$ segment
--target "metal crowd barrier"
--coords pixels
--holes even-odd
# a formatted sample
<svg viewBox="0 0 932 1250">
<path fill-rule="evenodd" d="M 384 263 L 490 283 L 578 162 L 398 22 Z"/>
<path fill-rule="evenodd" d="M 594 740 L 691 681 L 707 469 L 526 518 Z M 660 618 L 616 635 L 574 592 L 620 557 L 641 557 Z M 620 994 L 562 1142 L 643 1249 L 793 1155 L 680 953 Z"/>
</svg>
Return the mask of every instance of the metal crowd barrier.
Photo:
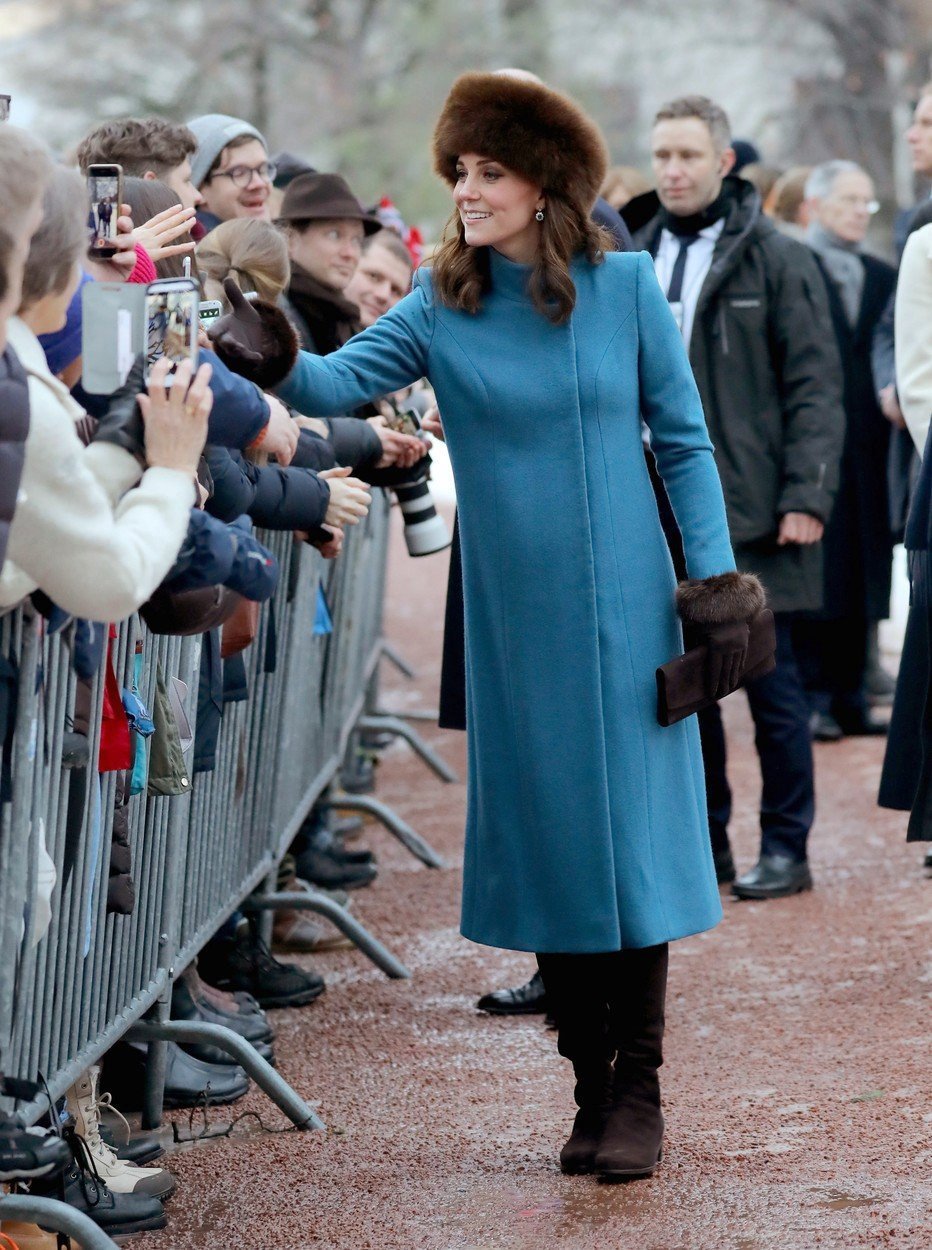
<svg viewBox="0 0 932 1250">
<path fill-rule="evenodd" d="M 190 791 L 173 797 L 137 795 L 128 802 L 136 905 L 131 915 L 106 914 L 116 773 L 98 773 L 97 751 L 103 704 L 103 669 L 94 680 L 91 693 L 90 756 L 85 769 L 63 766 L 63 736 L 73 717 L 76 686 L 66 632 L 52 634 L 29 606 L 0 620 L 0 655 L 16 670 L 15 723 L 6 771 L 11 789 L 0 807 L 0 1074 L 33 1079 L 41 1074 L 56 1099 L 122 1036 L 151 1043 L 143 1122 L 150 1128 L 160 1123 L 166 1040 L 206 1040 L 228 1050 L 301 1128 L 323 1127 L 315 1113 L 241 1037 L 217 1026 L 169 1021 L 172 982 L 238 907 L 260 913 L 291 905 L 330 917 L 388 976 L 404 977 L 408 971 L 356 920 L 324 894 L 275 893 L 276 866 L 314 804 L 321 800 L 350 808 L 355 801 L 331 789 L 353 733 L 371 712 L 376 670 L 383 651 L 382 620 L 390 506 L 384 492 L 376 492 L 367 521 L 349 531 L 341 559 L 330 563 L 286 532 L 260 535 L 282 564 L 275 598 L 261 610 L 258 635 L 245 655 L 249 699 L 224 706 L 214 772 L 193 775 Z M 137 646 L 142 649 L 141 699 L 153 708 L 157 670 L 187 686 L 185 711 L 194 732 L 202 638 L 156 637 L 135 617 L 120 626 L 112 650 L 119 685 L 131 687 Z M 57 870 L 50 927 L 38 943 L 32 942 L 39 844 L 42 839 Z M 388 809 L 374 812 L 425 864 L 439 866 L 439 856 Z M 0 1215 L 40 1208 L 54 1227 L 53 1213 L 40 1199 L 0 1197 Z M 321 584 L 329 606 L 333 632 L 314 632 Z M 40 1099 L 18 1110 L 27 1122 L 37 1121 L 49 1107 Z M 87 1246 L 111 1244 L 83 1228 Z"/>
</svg>

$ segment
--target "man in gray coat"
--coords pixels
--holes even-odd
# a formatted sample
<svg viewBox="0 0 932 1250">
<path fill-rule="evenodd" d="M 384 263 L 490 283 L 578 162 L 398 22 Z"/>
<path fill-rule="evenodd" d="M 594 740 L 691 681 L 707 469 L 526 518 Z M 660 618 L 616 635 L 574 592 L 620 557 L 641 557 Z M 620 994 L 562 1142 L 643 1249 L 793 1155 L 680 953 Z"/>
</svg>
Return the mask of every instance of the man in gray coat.
<svg viewBox="0 0 932 1250">
<path fill-rule="evenodd" d="M 809 708 L 792 645 L 792 614 L 820 608 L 822 597 L 821 538 L 835 492 L 844 433 L 840 366 L 822 277 L 809 249 L 779 233 L 763 214 L 753 185 L 728 175 L 734 161 L 728 120 L 722 108 L 703 96 L 675 100 L 658 111 L 652 133 L 652 157 L 658 190 L 632 200 L 622 212 L 636 243 L 654 256 L 656 272 L 683 334 L 702 400 L 724 491 L 732 542 L 739 569 L 758 573 L 765 585 L 777 625 L 777 668 L 747 688 L 762 772 L 761 853 L 757 866 L 737 880 L 727 835 L 732 798 L 727 781 L 725 739 L 717 705 L 700 717 L 713 849 L 720 881 L 734 881 L 733 892 L 743 898 L 775 898 L 811 888 L 806 845 L 815 810 Z"/>
</svg>

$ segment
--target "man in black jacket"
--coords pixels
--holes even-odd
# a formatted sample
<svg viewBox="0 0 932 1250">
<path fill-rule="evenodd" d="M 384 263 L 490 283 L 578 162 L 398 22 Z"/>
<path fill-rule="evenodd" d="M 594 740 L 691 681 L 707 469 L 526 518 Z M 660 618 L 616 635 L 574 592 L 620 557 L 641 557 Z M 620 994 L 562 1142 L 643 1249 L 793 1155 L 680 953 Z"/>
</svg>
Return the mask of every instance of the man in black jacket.
<svg viewBox="0 0 932 1250">
<path fill-rule="evenodd" d="M 637 246 L 652 252 L 658 277 L 681 328 L 703 404 L 721 478 L 738 568 L 761 576 L 777 621 L 777 669 L 747 687 L 763 777 L 761 856 L 756 866 L 732 885 L 738 897 L 773 898 L 811 888 L 806 846 L 815 806 L 808 705 L 793 650 L 791 633 L 793 613 L 820 608 L 822 597 L 821 539 L 836 487 L 844 430 L 839 361 L 822 277 L 809 249 L 779 233 L 763 214 L 753 185 L 727 176 L 734 162 L 728 119 L 722 109 L 706 97 L 680 98 L 658 111 L 652 134 L 652 157 L 658 190 L 631 200 L 622 212 Z M 717 706 L 700 716 L 713 847 L 720 880 L 733 880 L 734 868 L 727 836 L 732 796 L 727 783 L 725 741 Z"/>
</svg>

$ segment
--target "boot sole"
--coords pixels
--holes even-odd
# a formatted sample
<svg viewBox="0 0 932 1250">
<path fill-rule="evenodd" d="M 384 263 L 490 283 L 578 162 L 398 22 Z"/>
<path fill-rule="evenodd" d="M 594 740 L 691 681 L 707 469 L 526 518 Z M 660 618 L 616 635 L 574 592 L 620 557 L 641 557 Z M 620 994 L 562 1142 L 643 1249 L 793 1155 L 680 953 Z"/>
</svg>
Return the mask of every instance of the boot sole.
<svg viewBox="0 0 932 1250">
<path fill-rule="evenodd" d="M 210 1090 L 205 1094 L 203 1090 L 200 1093 L 180 1096 L 175 1096 L 166 1091 L 163 1101 L 165 1109 L 184 1109 L 198 1106 L 204 1104 L 211 1106 L 227 1105 L 237 1101 L 246 1095 L 249 1086 L 232 1092 L 219 1094 L 214 1090 Z"/>
<path fill-rule="evenodd" d="M 753 887 L 732 888 L 732 892 L 735 897 L 748 901 L 764 901 L 791 896 L 813 889 L 812 881 L 776 890 L 764 889 L 757 889 Z"/>
<path fill-rule="evenodd" d="M 566 1175 L 591 1175 L 595 1170 L 594 1163 L 591 1162 L 587 1164 L 565 1164 L 561 1161 L 560 1165 L 562 1173 Z"/>
<path fill-rule="evenodd" d="M 0 1170 L 0 1183 L 12 1182 L 18 1180 L 30 1181 L 44 1177 L 54 1172 L 64 1170 L 68 1163 L 51 1163 L 41 1168 Z"/>
<path fill-rule="evenodd" d="M 653 1174 L 662 1162 L 663 1156 L 662 1149 L 655 1163 L 646 1168 L 640 1169 L 610 1169 L 596 1167 L 592 1170 L 597 1171 L 599 1180 L 609 1183 L 648 1178 Z"/>
</svg>

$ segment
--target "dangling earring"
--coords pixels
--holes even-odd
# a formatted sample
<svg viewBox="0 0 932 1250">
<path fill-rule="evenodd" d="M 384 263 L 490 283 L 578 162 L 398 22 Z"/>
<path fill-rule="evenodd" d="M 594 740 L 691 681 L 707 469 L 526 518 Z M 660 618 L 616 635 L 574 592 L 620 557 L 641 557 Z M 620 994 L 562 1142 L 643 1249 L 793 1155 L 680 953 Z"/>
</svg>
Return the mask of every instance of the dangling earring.
<svg viewBox="0 0 932 1250">
<path fill-rule="evenodd" d="M 543 222 L 545 214 L 543 208 L 538 208 L 535 214 L 535 219 L 539 222 Z"/>
</svg>

